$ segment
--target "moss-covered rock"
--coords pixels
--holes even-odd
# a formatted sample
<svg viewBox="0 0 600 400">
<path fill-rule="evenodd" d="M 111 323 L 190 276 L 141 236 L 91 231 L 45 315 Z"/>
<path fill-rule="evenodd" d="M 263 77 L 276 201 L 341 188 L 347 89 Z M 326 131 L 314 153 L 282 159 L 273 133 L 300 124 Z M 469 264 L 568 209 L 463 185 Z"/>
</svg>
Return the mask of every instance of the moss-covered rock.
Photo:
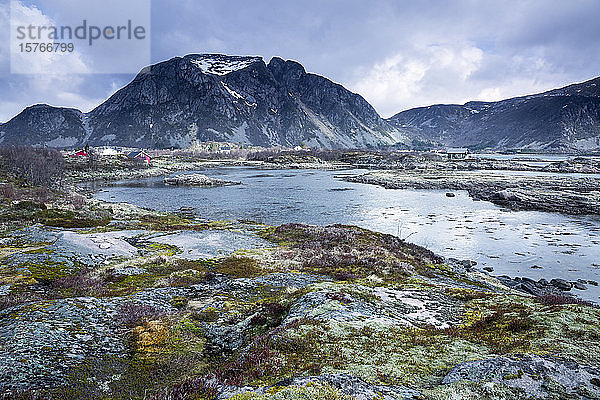
<svg viewBox="0 0 600 400">
<path fill-rule="evenodd" d="M 278 227 L 255 227 L 242 233 L 251 236 L 254 229 L 272 244 L 219 253 L 207 259 L 185 259 L 185 244 L 198 233 L 202 239 L 215 232 L 190 230 L 181 234 L 170 230 L 188 228 L 194 222 L 172 217 L 141 223 L 164 232 L 137 231 L 124 236 L 117 231 L 79 234 L 78 241 L 92 239 L 104 243 L 109 236 L 126 242 L 134 250 L 85 265 L 75 263 L 33 264 L 19 270 L 8 263 L 0 272 L 9 295 L 24 294 L 34 296 L 16 303 L 7 302 L 0 321 L 0 344 L 8 361 L 0 367 L 0 388 L 5 391 L 32 388 L 51 398 L 172 399 L 313 399 L 525 399 L 531 396 L 548 399 L 592 399 L 599 394 L 600 310 L 591 304 L 551 303 L 509 290 L 492 278 L 452 266 L 426 250 L 391 236 L 347 226 L 315 227 L 295 224 Z M 4 260 L 63 256 L 64 241 L 35 247 L 33 239 L 19 244 L 10 241 Z M 223 223 L 220 237 L 233 237 Z M 177 248 L 167 239 L 178 235 Z"/>
</svg>

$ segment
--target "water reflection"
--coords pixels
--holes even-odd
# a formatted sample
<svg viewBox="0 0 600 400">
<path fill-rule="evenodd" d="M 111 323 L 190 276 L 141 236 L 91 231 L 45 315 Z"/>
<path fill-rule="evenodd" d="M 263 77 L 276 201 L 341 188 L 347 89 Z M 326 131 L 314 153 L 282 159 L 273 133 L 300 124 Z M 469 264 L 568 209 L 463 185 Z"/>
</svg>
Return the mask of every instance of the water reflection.
<svg viewBox="0 0 600 400">
<path fill-rule="evenodd" d="M 589 279 L 600 281 L 600 219 L 593 217 L 575 217 L 543 212 L 505 210 L 487 202 L 472 200 L 466 192 L 456 192 L 453 198 L 445 197 L 445 191 L 423 190 L 397 190 L 341 181 L 338 176 L 350 173 L 354 175 L 363 171 L 340 172 L 295 170 L 264 171 L 238 167 L 213 169 L 203 172 L 210 176 L 233 181 L 241 181 L 243 185 L 212 188 L 166 187 L 160 178 L 124 182 L 107 188 L 95 196 L 101 199 L 111 201 L 123 201 L 164 211 L 176 211 L 181 207 L 194 207 L 198 216 L 207 219 L 245 219 L 276 225 L 288 222 L 298 222 L 324 225 L 336 223 L 352 224 L 385 233 L 393 234 L 426 247 L 444 256 L 478 261 L 480 267 L 489 266 L 494 268 L 494 274 L 531 277 L 535 279 L 560 277 L 568 280 Z M 589 286 L 588 291 L 576 291 L 582 297 L 597 300 L 600 292 L 597 287 Z"/>
</svg>

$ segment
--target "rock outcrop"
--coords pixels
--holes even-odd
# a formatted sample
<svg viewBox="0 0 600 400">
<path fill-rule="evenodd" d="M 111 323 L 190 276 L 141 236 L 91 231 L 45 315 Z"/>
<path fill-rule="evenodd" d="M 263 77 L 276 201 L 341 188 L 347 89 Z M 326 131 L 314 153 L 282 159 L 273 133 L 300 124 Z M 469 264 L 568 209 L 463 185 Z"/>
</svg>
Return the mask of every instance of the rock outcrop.
<svg viewBox="0 0 600 400">
<path fill-rule="evenodd" d="M 195 186 L 210 187 L 223 186 L 238 185 L 242 183 L 236 182 L 227 181 L 215 178 L 211 178 L 203 174 L 183 174 L 164 178 L 163 180 L 165 184 L 173 186 Z"/>
</svg>

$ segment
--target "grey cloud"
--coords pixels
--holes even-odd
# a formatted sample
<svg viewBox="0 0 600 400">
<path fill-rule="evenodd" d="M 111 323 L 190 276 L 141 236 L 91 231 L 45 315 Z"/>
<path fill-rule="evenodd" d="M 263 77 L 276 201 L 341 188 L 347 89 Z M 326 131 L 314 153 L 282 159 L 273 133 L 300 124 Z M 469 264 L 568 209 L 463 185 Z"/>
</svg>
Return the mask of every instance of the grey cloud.
<svg viewBox="0 0 600 400">
<path fill-rule="evenodd" d="M 154 62 L 193 52 L 214 52 L 261 55 L 268 59 L 275 55 L 298 60 L 310 71 L 324 75 L 364 95 L 384 117 L 410 107 L 441 102 L 459 102 L 477 98 L 520 95 L 591 78 L 600 74 L 600 2 L 592 0 L 554 1 L 541 0 L 519 1 L 485 1 L 463 0 L 448 1 L 362 0 L 252 1 L 231 1 L 153 0 L 152 5 L 152 58 Z M 18 88 L 26 87 L 26 77 L 9 75 L 5 61 L 0 61 L 0 90 L 5 90 L 2 100 L 23 106 L 37 102 L 57 102 L 58 97 L 47 91 L 20 93 Z M 113 82 L 125 84 L 134 75 L 102 76 L 83 76 L 79 88 L 82 102 L 101 98 L 109 92 Z M 377 69 L 391 60 L 402 60 L 391 70 L 397 72 L 387 87 L 382 85 L 374 89 Z M 456 52 L 448 64 L 436 63 L 436 55 L 430 49 L 436 46 Z M 460 50 L 481 51 L 481 58 L 467 63 Z M 0 107 L 0 121 L 10 114 Z M 419 64 L 424 68 L 423 76 L 417 80 Z M 397 73 L 413 67 L 412 75 Z M 464 75 L 460 68 L 469 69 L 470 74 Z"/>
</svg>

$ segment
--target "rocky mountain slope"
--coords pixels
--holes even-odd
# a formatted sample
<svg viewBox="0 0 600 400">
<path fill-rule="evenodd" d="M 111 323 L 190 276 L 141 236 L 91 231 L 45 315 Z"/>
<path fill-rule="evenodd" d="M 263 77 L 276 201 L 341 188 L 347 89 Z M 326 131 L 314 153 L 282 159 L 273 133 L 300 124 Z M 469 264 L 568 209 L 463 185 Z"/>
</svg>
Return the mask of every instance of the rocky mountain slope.
<svg viewBox="0 0 600 400">
<path fill-rule="evenodd" d="M 387 120 L 399 129 L 411 131 L 413 136 L 423 142 L 446 146 L 467 146 L 477 149 L 526 149 L 559 152 L 599 150 L 600 146 L 600 77 L 589 81 L 542 93 L 495 102 L 469 102 L 463 105 L 437 105 L 417 108 L 401 112 Z"/>
<path fill-rule="evenodd" d="M 64 147 L 71 146 L 85 141 L 86 137 L 85 121 L 86 117 L 83 113 L 76 109 L 52 107 L 52 106 L 39 104 L 27 108 L 7 123 L 0 125 L 0 143 L 19 144 L 42 144 L 52 147 Z"/>
<path fill-rule="evenodd" d="M 370 104 L 361 97 L 323 77 L 309 73 L 297 62 L 274 58 L 267 64 L 259 57 L 245 57 L 218 55 L 213 54 L 179 57 L 145 68 L 128 84 L 87 115 L 74 110 L 39 105 L 28 108 L 0 128 L 0 143 L 22 143 L 62 147 L 88 143 L 92 145 L 115 145 L 152 148 L 187 147 L 195 141 L 226 141 L 265 146 L 279 145 L 290 146 L 305 144 L 311 147 L 344 148 L 356 148 L 374 147 L 395 143 L 401 138 L 400 132 L 380 117 Z"/>
</svg>

